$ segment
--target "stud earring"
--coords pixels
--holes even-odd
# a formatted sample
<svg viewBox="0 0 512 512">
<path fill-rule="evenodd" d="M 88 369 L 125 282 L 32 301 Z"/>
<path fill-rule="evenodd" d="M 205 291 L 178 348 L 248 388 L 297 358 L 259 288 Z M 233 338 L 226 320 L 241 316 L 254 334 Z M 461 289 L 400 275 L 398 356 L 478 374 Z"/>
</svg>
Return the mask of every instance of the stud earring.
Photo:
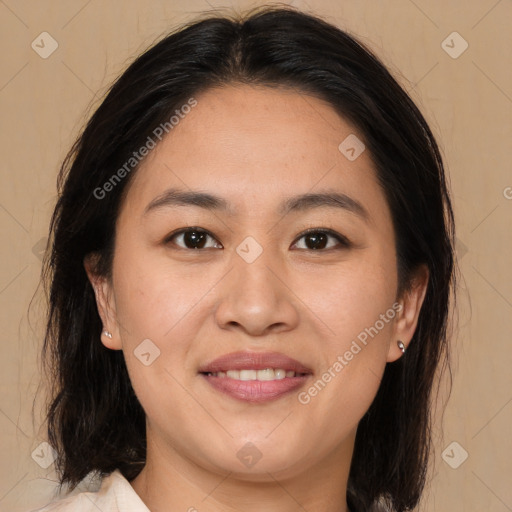
<svg viewBox="0 0 512 512">
<path fill-rule="evenodd" d="M 103 330 L 103 334 L 110 339 L 112 339 L 112 335 L 109 331 L 105 330 Z"/>
<path fill-rule="evenodd" d="M 402 352 L 404 354 L 406 350 L 404 343 L 398 339 L 397 344 L 399 348 Z"/>
</svg>

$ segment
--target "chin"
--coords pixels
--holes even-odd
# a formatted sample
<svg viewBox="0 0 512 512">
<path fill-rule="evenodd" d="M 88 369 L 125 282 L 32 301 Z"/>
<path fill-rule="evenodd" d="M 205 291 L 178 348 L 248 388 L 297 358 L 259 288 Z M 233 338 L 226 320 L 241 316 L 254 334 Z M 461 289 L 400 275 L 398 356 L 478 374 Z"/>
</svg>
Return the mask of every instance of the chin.
<svg viewBox="0 0 512 512">
<path fill-rule="evenodd" d="M 286 446 L 281 442 L 273 443 L 263 439 L 259 442 L 243 441 L 234 443 L 235 447 L 230 446 L 223 448 L 217 453 L 212 453 L 209 449 L 207 458 L 209 463 L 214 465 L 217 472 L 222 474 L 230 473 L 230 478 L 235 478 L 245 481 L 261 482 L 270 480 L 269 473 L 275 476 L 279 474 L 281 478 L 287 478 L 304 471 L 304 459 L 300 455 L 304 454 L 299 444 L 295 449 L 291 445 Z M 205 462 L 204 458 L 200 464 Z"/>
</svg>

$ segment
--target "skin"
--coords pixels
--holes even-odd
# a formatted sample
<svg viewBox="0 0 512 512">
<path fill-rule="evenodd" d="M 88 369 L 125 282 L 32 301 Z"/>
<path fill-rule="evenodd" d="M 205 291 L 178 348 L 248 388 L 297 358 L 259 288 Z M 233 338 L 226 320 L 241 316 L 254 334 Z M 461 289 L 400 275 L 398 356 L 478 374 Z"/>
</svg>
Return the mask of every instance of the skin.
<svg viewBox="0 0 512 512">
<path fill-rule="evenodd" d="M 420 267 L 407 293 L 397 297 L 396 251 L 391 215 L 367 149 L 354 161 L 349 161 L 337 147 L 350 133 L 364 139 L 324 101 L 289 90 L 243 85 L 212 89 L 196 97 L 198 104 L 146 158 L 130 184 L 117 221 L 112 280 L 93 274 L 90 258 L 85 263 L 105 329 L 112 333 L 112 339 L 102 336 L 103 344 L 113 350 L 123 350 L 132 385 L 146 413 L 148 447 L 146 468 L 130 483 L 152 512 L 179 510 L 269 512 L 294 512 L 301 507 L 310 512 L 346 512 L 346 488 L 357 426 L 376 394 L 386 365 L 402 356 L 396 341 L 411 342 L 426 289 L 428 272 Z M 297 391 L 263 405 L 239 401 L 215 391 L 197 372 L 200 365 L 233 351 L 278 351 L 298 360 L 313 371 L 305 391 L 350 347 L 357 335 L 374 324 L 397 301 L 402 310 L 378 332 L 308 404 L 300 403 Z M 281 215 L 276 210 L 285 197 L 323 190 L 341 192 L 360 202 L 369 214 L 367 220 L 347 210 L 325 206 Z M 233 212 L 209 211 L 196 206 L 169 206 L 143 213 L 148 204 L 170 187 L 213 193 L 228 201 Z M 326 249 L 309 249 L 302 233 L 306 228 L 330 228 L 349 239 L 349 248 L 328 236 Z M 182 236 L 165 241 L 171 232 L 191 226 L 212 232 L 205 249 L 187 249 Z M 160 356 L 145 367 L 133 352 L 144 339 L 149 339 L 160 349 Z M 235 252 L 247 235 L 253 237 L 264 251 L 250 264 Z M 261 459 L 250 468 L 241 463 L 236 453 L 249 441 L 261 452 Z"/>
</svg>

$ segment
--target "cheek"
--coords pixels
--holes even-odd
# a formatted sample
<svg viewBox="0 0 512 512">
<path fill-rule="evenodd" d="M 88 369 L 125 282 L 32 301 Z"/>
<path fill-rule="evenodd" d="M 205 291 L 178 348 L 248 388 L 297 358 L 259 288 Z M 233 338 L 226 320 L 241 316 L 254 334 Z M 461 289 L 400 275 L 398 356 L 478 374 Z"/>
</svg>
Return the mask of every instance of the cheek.
<svg viewBox="0 0 512 512">
<path fill-rule="evenodd" d="M 316 275 L 315 286 L 303 287 L 302 293 L 308 298 L 304 301 L 321 320 L 317 325 L 327 334 L 317 341 L 322 351 L 323 367 L 313 387 L 307 389 L 300 402 L 317 411 L 320 418 L 328 410 L 328 418 L 332 416 L 350 418 L 354 425 L 364 414 L 375 397 L 386 363 L 390 339 L 396 314 L 395 305 L 396 272 L 391 271 L 393 262 L 384 264 L 382 258 L 369 254 L 323 277 Z"/>
<path fill-rule="evenodd" d="M 306 277 L 301 287 L 300 296 L 304 297 L 304 301 L 323 321 L 329 329 L 330 339 L 335 339 L 338 344 L 342 345 L 351 340 L 356 338 L 358 334 L 370 327 L 394 304 L 397 278 L 392 260 L 388 263 L 384 263 L 382 258 L 368 252 L 359 258 L 355 257 L 337 268 L 332 267 L 324 272 L 311 277 Z M 385 322 L 385 326 L 379 325 L 379 330 L 386 331 L 390 328 L 391 322 Z"/>
<path fill-rule="evenodd" d="M 322 329 L 326 334 L 315 341 L 322 352 L 323 366 L 310 386 L 298 397 L 308 414 L 314 429 L 325 431 L 327 444 L 336 442 L 340 435 L 348 435 L 349 430 L 354 428 L 369 408 L 377 392 L 386 364 L 389 342 L 396 312 L 393 306 L 395 298 L 394 291 L 394 278 L 386 279 L 379 273 L 374 273 L 355 270 L 351 272 L 337 274 L 335 281 L 331 280 L 324 282 L 317 290 L 322 289 L 323 293 L 310 293 L 308 304 L 329 329 Z M 328 428 L 334 418 L 339 418 L 339 430 Z"/>
<path fill-rule="evenodd" d="M 203 290 L 193 285 L 204 281 L 204 277 L 191 282 L 189 277 L 175 266 L 170 266 L 167 258 L 157 257 L 149 252 L 140 251 L 134 246 L 124 247 L 114 262 L 114 279 L 116 310 L 126 365 L 133 388 L 148 417 L 159 418 L 174 428 L 179 428 L 181 415 L 186 413 L 190 398 L 179 383 L 183 381 L 182 375 L 190 346 L 190 341 L 194 339 L 199 324 L 194 306 L 204 294 Z M 180 404 L 180 414 L 167 418 L 163 418 L 174 406 Z"/>
<path fill-rule="evenodd" d="M 198 270 L 188 271 L 181 266 L 171 263 L 167 258 L 160 256 L 156 257 L 150 252 L 140 252 L 136 250 L 124 252 L 115 263 L 115 274 L 114 279 L 116 310 L 118 319 L 129 335 L 129 339 L 135 337 L 154 337 L 160 339 L 171 332 L 179 323 L 181 328 L 187 323 L 182 321 L 191 311 L 204 293 L 204 289 L 207 285 L 207 278 L 198 274 Z"/>
<path fill-rule="evenodd" d="M 199 333 L 208 319 L 208 313 L 211 309 L 211 296 L 207 293 L 219 279 L 218 272 L 206 272 L 198 267 L 177 264 L 156 251 L 139 251 L 135 245 L 120 252 L 114 263 L 114 281 L 116 310 L 126 364 L 135 392 L 146 410 L 156 406 L 155 416 L 161 411 L 162 389 L 167 390 L 168 407 L 176 400 L 186 402 L 189 398 L 177 382 L 183 380 L 183 374 L 191 368 L 190 352 L 196 349 L 194 341 L 202 339 Z"/>
</svg>

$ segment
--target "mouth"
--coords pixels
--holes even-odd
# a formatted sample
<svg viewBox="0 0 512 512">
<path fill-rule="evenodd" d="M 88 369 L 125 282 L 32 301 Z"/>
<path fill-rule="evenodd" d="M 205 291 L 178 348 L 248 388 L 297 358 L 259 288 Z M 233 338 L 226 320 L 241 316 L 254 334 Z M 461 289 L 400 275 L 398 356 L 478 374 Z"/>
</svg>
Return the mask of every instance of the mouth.
<svg viewBox="0 0 512 512">
<path fill-rule="evenodd" d="M 281 380 L 287 377 L 289 378 L 293 377 L 307 375 L 304 373 L 297 374 L 294 370 L 266 368 L 261 370 L 253 369 L 235 370 L 233 369 L 224 371 L 203 373 L 206 374 L 204 375 L 222 378 L 229 378 L 241 381 L 251 381 L 255 380 L 262 381 L 266 381 Z"/>
<path fill-rule="evenodd" d="M 280 353 L 236 352 L 221 357 L 199 368 L 199 373 L 214 390 L 238 400 L 255 403 L 260 403 L 278 399 L 302 387 L 313 373 L 310 369 L 298 361 Z"/>
</svg>

